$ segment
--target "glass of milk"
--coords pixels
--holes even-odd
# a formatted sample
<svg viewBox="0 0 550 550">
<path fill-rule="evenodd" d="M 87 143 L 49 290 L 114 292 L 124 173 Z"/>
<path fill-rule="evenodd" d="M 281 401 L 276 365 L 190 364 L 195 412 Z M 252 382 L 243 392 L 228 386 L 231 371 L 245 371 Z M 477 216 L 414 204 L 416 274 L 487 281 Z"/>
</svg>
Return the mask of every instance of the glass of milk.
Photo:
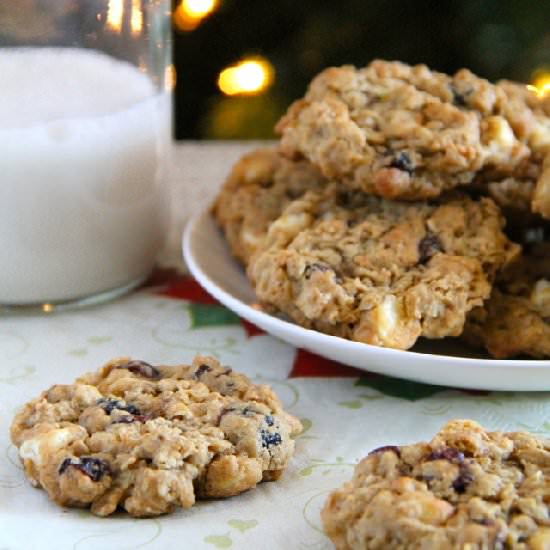
<svg viewBox="0 0 550 550">
<path fill-rule="evenodd" d="M 101 302 L 129 291 L 148 278 L 163 243 L 167 221 L 168 202 L 165 181 L 171 135 L 170 13 L 168 0 L 18 0 L 14 2 L 0 2 L 0 312 L 36 309 L 47 311 Z"/>
</svg>

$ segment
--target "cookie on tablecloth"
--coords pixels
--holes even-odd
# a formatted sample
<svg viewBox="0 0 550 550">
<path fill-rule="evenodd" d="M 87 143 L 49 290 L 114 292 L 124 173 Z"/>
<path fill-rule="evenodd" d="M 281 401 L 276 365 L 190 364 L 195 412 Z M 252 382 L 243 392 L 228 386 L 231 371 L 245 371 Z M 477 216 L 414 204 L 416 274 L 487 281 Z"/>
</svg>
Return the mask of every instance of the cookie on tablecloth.
<svg viewBox="0 0 550 550">
<path fill-rule="evenodd" d="M 425 65 L 409 66 L 403 63 L 376 60 L 363 68 L 348 66 L 327 68 L 313 79 L 304 98 L 296 101 L 278 123 L 277 130 L 281 137 L 280 151 L 293 158 L 306 157 L 324 173 L 348 186 L 390 199 L 415 200 L 433 197 L 448 189 L 472 183 L 476 178 L 493 183 L 513 179 L 523 195 L 529 197 L 531 209 L 550 217 L 550 170 L 542 165 L 542 160 L 550 145 L 550 109 L 545 100 L 518 84 L 505 82 L 495 85 L 463 68 L 451 76 L 428 69 Z M 527 175 L 523 166 L 529 162 L 537 167 Z M 491 176 L 482 177 L 486 170 Z"/>
<path fill-rule="evenodd" d="M 190 366 L 153 366 L 145 362 L 122 358 L 111 361 L 96 372 L 85 375 L 70 385 L 55 385 L 25 406 L 16 416 L 11 427 L 11 437 L 17 447 L 27 476 L 33 485 L 44 488 L 51 499 L 62 506 L 90 507 L 94 515 L 107 516 L 119 507 L 136 517 L 154 516 L 172 511 L 176 507 L 191 507 L 197 499 L 233 496 L 256 486 L 259 482 L 278 479 L 295 450 L 292 437 L 301 431 L 300 422 L 283 410 L 279 400 L 268 386 L 252 384 L 247 377 L 222 366 L 214 358 L 197 356 Z"/>
<path fill-rule="evenodd" d="M 232 168 L 212 208 L 216 220 L 223 230 L 234 256 L 247 265 L 250 258 L 261 246 L 270 223 L 277 218 L 288 203 L 304 194 L 305 190 L 318 188 L 324 184 L 324 179 L 316 168 L 305 160 L 294 162 L 283 157 L 273 149 L 259 149 L 243 156 Z"/>
<path fill-rule="evenodd" d="M 330 184 L 321 191 L 310 191 L 290 204 L 278 219 L 271 224 L 263 248 L 250 263 L 248 273 L 260 302 L 287 315 L 300 325 L 360 342 L 402 349 L 409 349 L 420 336 L 435 338 L 459 335 L 463 330 L 466 314 L 489 296 L 495 272 L 517 255 L 520 249 L 502 233 L 503 219 L 498 209 L 490 199 L 473 200 L 466 197 L 451 197 L 430 203 L 389 201 L 358 191 L 347 190 L 336 184 Z"/>
<path fill-rule="evenodd" d="M 467 420 L 455 420 L 446 424 L 429 443 L 382 447 L 373 451 L 357 465 L 352 480 L 329 496 L 321 513 L 324 529 L 339 550 L 388 549 L 506 549 L 544 549 L 550 546 L 550 529 L 548 521 L 548 510 L 550 463 L 550 442 L 523 432 L 488 432 L 475 422 Z"/>
</svg>

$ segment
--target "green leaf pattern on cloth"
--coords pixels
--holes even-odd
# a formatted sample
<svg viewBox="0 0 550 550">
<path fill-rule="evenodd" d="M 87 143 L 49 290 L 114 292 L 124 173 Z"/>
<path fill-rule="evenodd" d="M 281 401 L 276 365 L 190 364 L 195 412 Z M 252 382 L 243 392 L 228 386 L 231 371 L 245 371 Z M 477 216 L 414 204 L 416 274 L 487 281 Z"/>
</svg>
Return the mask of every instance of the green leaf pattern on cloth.
<svg viewBox="0 0 550 550">
<path fill-rule="evenodd" d="M 8 370 L 5 374 L 0 370 L 0 383 L 11 385 L 15 385 L 28 378 L 36 371 L 35 367 L 31 365 L 26 365 L 19 367 L 13 367 Z"/>
<path fill-rule="evenodd" d="M 232 519 L 228 521 L 228 525 L 233 528 L 236 529 L 242 533 L 257 526 L 258 525 L 258 521 L 254 519 L 248 520 Z"/>
<path fill-rule="evenodd" d="M 229 531 L 227 534 L 219 535 L 210 535 L 205 537 L 204 540 L 205 543 L 212 545 L 216 548 L 220 549 L 229 548 L 231 547 L 233 543 Z"/>
<path fill-rule="evenodd" d="M 329 492 L 350 478 L 355 464 L 371 450 L 385 444 L 399 445 L 428 439 L 450 418 L 471 418 L 493 430 L 528 430 L 543 436 L 550 436 L 550 393 L 490 392 L 474 393 L 365 373 L 360 379 L 347 377 L 318 378 L 305 376 L 288 380 L 296 353 L 293 347 L 267 335 L 249 338 L 237 317 L 218 305 L 191 303 L 142 291 L 110 304 L 88 310 L 41 318 L 0 318 L 0 450 L 0 517 L 9 519 L 0 532 L 0 545 L 13 550 L 28 550 L 24 543 L 30 528 L 35 532 L 57 534 L 42 540 L 44 550 L 110 548 L 121 550 L 140 548 L 179 550 L 187 547 L 199 550 L 234 548 L 311 548 L 329 550 L 332 546 L 322 534 L 319 513 Z M 187 510 L 179 510 L 155 520 L 134 520 L 121 513 L 111 518 L 97 518 L 85 510 L 60 509 L 48 501 L 43 491 L 34 491 L 24 477 L 15 448 L 9 443 L 9 426 L 15 410 L 54 383 L 69 383 L 85 371 L 93 370 L 115 355 L 129 355 L 155 363 L 174 364 L 190 361 L 195 353 L 214 353 L 224 362 L 258 382 L 271 385 L 288 411 L 302 419 L 304 430 L 296 439 L 296 454 L 279 481 L 260 484 L 256 489 L 229 500 L 201 502 Z"/>
<path fill-rule="evenodd" d="M 357 386 L 366 386 L 377 390 L 387 396 L 413 401 L 430 397 L 438 393 L 449 390 L 448 388 L 440 386 L 425 384 L 408 380 L 399 379 L 387 376 L 372 375 L 361 377 L 356 383 Z"/>
<path fill-rule="evenodd" d="M 196 304 L 190 304 L 189 309 L 192 321 L 191 327 L 192 329 L 208 327 L 213 327 L 229 325 L 240 325 L 240 319 L 236 314 L 222 306 L 210 304 Z"/>
</svg>

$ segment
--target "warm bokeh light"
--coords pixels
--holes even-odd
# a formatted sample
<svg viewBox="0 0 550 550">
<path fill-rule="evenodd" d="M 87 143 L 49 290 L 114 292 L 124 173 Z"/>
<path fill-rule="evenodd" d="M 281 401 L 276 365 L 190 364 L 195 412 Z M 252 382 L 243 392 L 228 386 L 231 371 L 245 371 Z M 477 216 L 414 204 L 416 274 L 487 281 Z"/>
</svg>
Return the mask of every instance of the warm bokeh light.
<svg viewBox="0 0 550 550">
<path fill-rule="evenodd" d="M 165 70 L 164 81 L 165 90 L 169 91 L 173 91 L 176 85 L 177 77 L 177 73 L 174 64 L 170 64 Z"/>
<path fill-rule="evenodd" d="M 550 95 L 550 72 L 540 72 L 536 73 L 532 84 L 527 88 L 536 93 L 538 97 L 545 97 Z"/>
<path fill-rule="evenodd" d="M 225 95 L 253 95 L 261 93 L 272 85 L 274 78 L 274 71 L 273 67 L 269 61 L 260 57 L 256 57 L 243 60 L 236 64 L 228 67 L 221 72 L 218 78 L 218 87 Z"/>
<path fill-rule="evenodd" d="M 204 17 L 211 13 L 215 9 L 217 2 L 216 0 L 183 0 L 181 4 L 188 15 L 195 17 Z"/>
<path fill-rule="evenodd" d="M 138 35 L 141 33 L 143 26 L 143 14 L 140 0 L 132 0 L 131 10 L 130 25 L 131 31 L 133 35 Z"/>
<path fill-rule="evenodd" d="M 124 0 L 109 0 L 107 11 L 107 15 L 106 26 L 111 30 L 115 32 L 121 32 L 122 27 L 122 23 L 124 11 Z"/>
<path fill-rule="evenodd" d="M 186 31 L 194 30 L 202 21 L 204 19 L 214 12 L 218 5 L 218 0 L 182 0 L 174 12 L 174 24 L 179 30 Z"/>
</svg>

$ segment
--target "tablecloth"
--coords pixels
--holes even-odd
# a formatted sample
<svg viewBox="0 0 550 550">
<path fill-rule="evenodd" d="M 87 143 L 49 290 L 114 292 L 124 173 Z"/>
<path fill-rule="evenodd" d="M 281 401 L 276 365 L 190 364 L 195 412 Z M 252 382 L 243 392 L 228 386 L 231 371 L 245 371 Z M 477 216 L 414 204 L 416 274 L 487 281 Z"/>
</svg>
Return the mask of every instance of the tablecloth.
<svg viewBox="0 0 550 550">
<path fill-rule="evenodd" d="M 321 531 L 319 512 L 329 491 L 351 477 L 353 465 L 373 448 L 387 444 L 402 444 L 429 439 L 448 418 L 471 418 L 492 429 L 509 430 L 525 429 L 540 435 L 550 434 L 550 393 L 512 393 L 459 390 L 404 381 L 352 369 L 295 348 L 268 335 L 219 305 L 181 268 L 179 246 L 182 226 L 190 214 L 206 206 L 231 163 L 252 144 L 179 145 L 174 154 L 176 166 L 171 181 L 175 214 L 167 250 L 163 255 L 163 264 L 143 288 L 114 302 L 80 311 L 44 316 L 0 317 L 0 550 L 173 549 L 213 549 L 236 548 L 273 549 L 326 549 L 333 547 Z M 97 518 L 86 510 L 62 509 L 49 502 L 45 492 L 32 488 L 23 475 L 15 447 L 9 442 L 9 426 L 16 409 L 54 383 L 68 383 L 86 371 L 94 370 L 113 356 L 127 355 L 153 363 L 171 364 L 188 363 L 196 353 L 210 354 L 259 382 L 271 384 L 288 410 L 301 419 L 305 430 L 297 437 L 295 455 L 280 481 L 260 484 L 257 489 L 230 499 L 199 502 L 196 506 L 154 519 L 132 519 L 121 513 L 109 518 Z M 188 195 L 194 200 L 180 201 Z"/>
</svg>

